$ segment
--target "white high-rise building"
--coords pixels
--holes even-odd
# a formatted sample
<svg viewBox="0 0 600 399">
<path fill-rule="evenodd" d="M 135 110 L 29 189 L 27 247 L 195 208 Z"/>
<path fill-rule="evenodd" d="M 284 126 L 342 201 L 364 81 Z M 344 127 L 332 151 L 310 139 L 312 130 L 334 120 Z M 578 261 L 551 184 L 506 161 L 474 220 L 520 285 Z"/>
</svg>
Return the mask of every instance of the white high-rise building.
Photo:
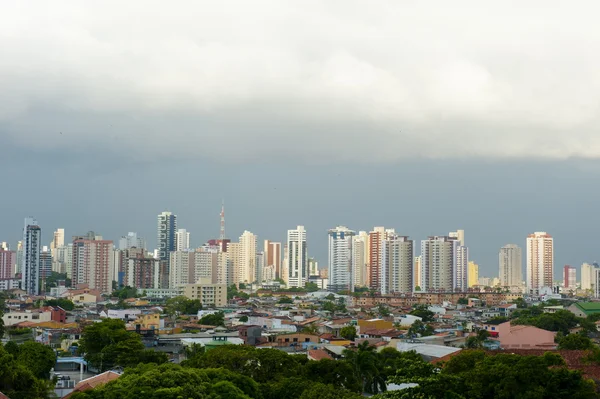
<svg viewBox="0 0 600 399">
<path fill-rule="evenodd" d="M 257 252 L 257 236 L 249 231 L 244 231 L 239 240 L 239 258 L 236 271 L 235 269 L 234 271 L 238 276 L 237 282 L 246 283 L 252 283 L 256 280 L 257 272 L 256 268 Z"/>
<path fill-rule="evenodd" d="M 369 257 L 368 251 L 369 245 L 369 234 L 365 231 L 360 231 L 353 239 L 352 251 L 353 249 L 352 259 L 353 283 L 355 287 L 362 287 L 366 286 L 367 274 L 367 268 Z"/>
<path fill-rule="evenodd" d="M 22 264 L 21 268 L 22 276 L 21 288 L 30 295 L 39 295 L 40 268 L 41 239 L 41 229 L 36 220 L 32 218 L 26 218 L 25 220 L 23 234 L 23 245 Z"/>
<path fill-rule="evenodd" d="M 318 266 L 318 262 L 316 259 L 312 258 L 309 257 L 308 262 L 309 273 L 309 277 L 311 277 L 315 276 L 316 277 L 320 275 L 319 267 Z"/>
<path fill-rule="evenodd" d="M 339 226 L 334 229 L 329 230 L 328 262 L 328 290 L 333 292 L 346 291 L 354 291 L 352 264 L 352 249 L 353 239 L 355 232 L 344 226 Z"/>
<path fill-rule="evenodd" d="M 413 275 L 413 286 L 416 291 L 416 287 L 422 288 L 420 287 L 421 281 L 421 270 L 422 272 L 421 263 L 422 256 L 417 256 L 414 258 Z"/>
<path fill-rule="evenodd" d="M 382 272 L 380 278 L 380 291 L 383 294 L 396 293 L 411 293 L 413 290 L 413 279 L 414 241 L 405 236 L 390 235 L 383 241 L 382 252 Z"/>
<path fill-rule="evenodd" d="M 527 262 L 526 266 L 527 274 L 527 288 L 532 293 L 538 293 L 542 287 L 553 287 L 553 269 L 554 265 L 553 244 L 553 238 L 545 232 L 536 232 L 527 236 Z"/>
<path fill-rule="evenodd" d="M 128 232 L 127 236 L 122 236 L 119 240 L 119 249 L 124 250 L 132 248 L 137 248 L 146 249 L 146 243 L 143 238 L 139 238 L 136 232 Z"/>
<path fill-rule="evenodd" d="M 583 263 L 581 267 L 581 290 L 595 290 L 596 287 L 594 286 L 595 282 L 595 272 L 597 268 L 596 264 Z"/>
<path fill-rule="evenodd" d="M 187 284 L 195 283 L 194 276 L 195 271 L 194 268 L 194 252 L 187 250 L 185 251 L 174 251 L 170 252 L 169 288 L 175 288 Z"/>
<path fill-rule="evenodd" d="M 178 229 L 175 235 L 175 246 L 177 251 L 184 251 L 190 249 L 190 233 L 185 229 Z"/>
<path fill-rule="evenodd" d="M 459 245 L 459 241 L 455 238 L 447 236 L 431 236 L 426 240 L 421 240 L 421 282 L 420 287 L 422 291 L 453 291 L 455 287 L 455 276 L 457 253 Z"/>
<path fill-rule="evenodd" d="M 307 281 L 308 275 L 308 265 L 307 246 L 306 231 L 304 226 L 297 226 L 297 228 L 293 230 L 288 230 L 287 237 L 287 252 L 285 255 L 286 261 L 287 283 L 289 287 L 304 287 Z"/>
<path fill-rule="evenodd" d="M 53 235 L 53 239 L 50 245 L 50 251 L 53 257 L 55 256 L 55 252 L 56 248 L 64 246 L 64 228 L 60 228 L 55 231 Z"/>
<path fill-rule="evenodd" d="M 455 284 L 454 288 L 462 292 L 466 292 L 468 288 L 468 270 L 469 258 L 468 247 L 462 245 L 458 245 L 456 253 Z"/>
<path fill-rule="evenodd" d="M 507 244 L 500 249 L 499 256 L 499 273 L 500 285 L 503 287 L 511 287 L 520 286 L 523 280 L 522 273 L 522 249 L 518 246 L 514 244 Z"/>
<path fill-rule="evenodd" d="M 448 236 L 452 238 L 454 238 L 458 241 L 460 246 L 465 246 L 465 235 L 464 230 L 456 230 L 458 231 L 450 232 L 449 232 Z"/>
</svg>

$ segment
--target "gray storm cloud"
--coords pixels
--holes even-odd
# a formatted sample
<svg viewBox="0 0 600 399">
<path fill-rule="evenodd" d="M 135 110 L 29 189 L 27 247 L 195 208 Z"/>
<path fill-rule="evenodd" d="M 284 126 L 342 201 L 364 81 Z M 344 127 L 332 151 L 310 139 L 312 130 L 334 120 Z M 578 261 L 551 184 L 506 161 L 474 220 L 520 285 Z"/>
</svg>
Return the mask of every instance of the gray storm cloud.
<svg viewBox="0 0 600 399">
<path fill-rule="evenodd" d="M 0 16 L 0 135 L 21 146 L 83 149 L 87 146 L 101 146 L 115 152 L 126 151 L 131 157 L 213 157 L 230 161 L 291 156 L 304 159 L 384 162 L 416 157 L 433 158 L 535 158 L 600 157 L 600 67 L 600 31 L 595 20 L 600 7 L 597 2 L 504 2 L 491 6 L 479 1 L 382 2 L 334 1 L 224 1 L 220 2 L 106 1 L 5 2 Z"/>
</svg>

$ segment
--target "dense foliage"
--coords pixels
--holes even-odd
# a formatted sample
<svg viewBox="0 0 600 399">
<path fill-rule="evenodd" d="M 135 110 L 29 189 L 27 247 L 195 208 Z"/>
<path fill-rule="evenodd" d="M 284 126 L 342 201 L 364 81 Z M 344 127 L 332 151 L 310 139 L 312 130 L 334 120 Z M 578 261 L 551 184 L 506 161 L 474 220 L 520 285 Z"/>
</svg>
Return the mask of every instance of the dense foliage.
<svg viewBox="0 0 600 399">
<path fill-rule="evenodd" d="M 340 336 L 351 341 L 354 341 L 357 336 L 357 331 L 355 327 L 353 326 L 346 326 L 340 329 Z"/>
<path fill-rule="evenodd" d="M 83 336 L 79 342 L 79 351 L 93 368 L 101 371 L 105 371 L 114 368 L 118 366 L 125 367 L 135 366 L 139 363 L 164 363 L 168 360 L 166 354 L 145 349 L 140 336 L 134 332 L 127 331 L 124 322 L 118 319 L 105 319 L 99 323 L 95 323 L 86 327 L 83 332 Z"/>
<path fill-rule="evenodd" d="M 221 312 L 211 313 L 213 314 L 208 314 L 199 319 L 198 323 L 203 325 L 216 326 L 224 326 L 225 322 L 224 321 L 224 313 L 220 311 Z"/>
<path fill-rule="evenodd" d="M 137 289 L 129 286 L 125 286 L 112 292 L 111 296 L 114 297 L 121 299 L 135 298 L 139 298 L 140 296 Z"/>
<path fill-rule="evenodd" d="M 177 314 L 189 315 L 196 314 L 202 309 L 202 305 L 200 299 L 193 300 L 188 298 L 184 296 L 180 296 L 176 297 L 167 299 L 165 309 L 166 314 Z"/>
<path fill-rule="evenodd" d="M 425 305 L 417 305 L 409 314 L 416 316 L 421 318 L 423 322 L 427 323 L 433 321 L 434 313 L 427 309 L 429 308 Z"/>
<path fill-rule="evenodd" d="M 413 361 L 400 364 L 396 375 L 389 380 L 395 383 L 414 383 L 419 385 L 407 389 L 385 393 L 375 397 L 379 399 L 440 398 L 455 399 L 503 398 L 525 399 L 562 398 L 587 399 L 598 398 L 593 382 L 583 378 L 580 372 L 567 369 L 563 360 L 558 354 L 548 353 L 542 356 L 522 356 L 502 353 L 488 356 L 482 351 L 465 351 L 453 357 L 440 371 L 436 366 L 425 362 Z"/>
<path fill-rule="evenodd" d="M 33 342 L 27 342 L 20 346 L 13 344 L 5 346 L 0 345 L 0 391 L 7 395 L 13 399 L 32 399 L 45 398 L 54 384 L 48 378 L 51 369 L 54 365 L 55 358 L 52 350 L 42 344 Z"/>
<path fill-rule="evenodd" d="M 65 310 L 67 311 L 71 311 L 73 310 L 75 306 L 73 302 L 65 298 L 57 298 L 59 299 L 48 300 L 44 302 L 44 306 L 60 307 Z"/>
</svg>

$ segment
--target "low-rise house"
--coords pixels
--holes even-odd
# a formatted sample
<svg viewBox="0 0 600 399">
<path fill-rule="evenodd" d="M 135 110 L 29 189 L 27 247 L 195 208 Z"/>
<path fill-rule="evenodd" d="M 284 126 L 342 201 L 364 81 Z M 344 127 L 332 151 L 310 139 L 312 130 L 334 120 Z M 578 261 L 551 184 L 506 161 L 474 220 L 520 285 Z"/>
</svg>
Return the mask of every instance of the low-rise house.
<svg viewBox="0 0 600 399">
<path fill-rule="evenodd" d="M 393 321 L 388 321 L 381 319 L 371 319 L 369 320 L 358 320 L 358 332 L 361 333 L 361 331 L 372 330 L 376 329 L 378 330 L 389 329 L 393 329 Z"/>
<path fill-rule="evenodd" d="M 11 326 L 21 322 L 27 321 L 37 323 L 45 321 L 52 321 L 52 311 L 35 310 L 31 311 L 27 311 L 18 312 L 9 312 L 4 314 L 2 318 L 5 326 Z"/>
<path fill-rule="evenodd" d="M 83 380 L 76 384 L 71 394 L 69 394 L 63 397 L 63 399 L 69 398 L 77 392 L 82 392 L 93 389 L 99 386 L 103 385 L 120 377 L 120 374 L 113 371 L 107 371 L 100 374 Z"/>
<path fill-rule="evenodd" d="M 311 343 L 315 344 L 320 342 L 320 337 L 316 335 L 299 333 L 293 333 L 291 334 L 281 334 L 276 336 L 274 342 L 279 346 L 301 346 L 306 343 Z"/>
<path fill-rule="evenodd" d="M 484 329 L 490 332 L 492 339 L 499 340 L 501 348 L 506 349 L 555 349 L 557 345 L 554 341 L 556 333 L 551 331 L 544 330 L 533 326 L 517 325 L 512 325 L 509 321 L 498 324 L 484 324 Z"/>
<path fill-rule="evenodd" d="M 566 308 L 578 317 L 587 317 L 594 314 L 600 313 L 600 302 L 575 302 L 570 307 Z"/>
</svg>

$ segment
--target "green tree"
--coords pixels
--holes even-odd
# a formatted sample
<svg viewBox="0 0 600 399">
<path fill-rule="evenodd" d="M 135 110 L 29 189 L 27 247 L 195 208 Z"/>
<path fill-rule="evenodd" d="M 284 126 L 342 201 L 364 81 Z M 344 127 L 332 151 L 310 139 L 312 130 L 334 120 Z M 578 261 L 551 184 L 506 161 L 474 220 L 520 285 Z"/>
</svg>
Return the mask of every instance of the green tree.
<svg viewBox="0 0 600 399">
<path fill-rule="evenodd" d="M 591 340 L 586 336 L 582 334 L 572 333 L 574 334 L 569 334 L 559 339 L 558 344 L 558 350 L 588 350 L 593 348 L 594 346 Z"/>
<path fill-rule="evenodd" d="M 176 297 L 167 299 L 166 304 L 166 312 L 169 314 L 175 314 L 177 313 L 185 315 L 197 314 L 197 312 L 202 309 L 202 305 L 200 299 L 193 300 L 188 298 L 184 296 L 180 296 Z"/>
<path fill-rule="evenodd" d="M 4 335 L 5 331 L 5 327 L 3 319 L 5 306 L 5 294 L 2 292 L 0 292 L 0 338 L 1 340 Z"/>
<path fill-rule="evenodd" d="M 18 362 L 28 368 L 36 378 L 45 379 L 49 378 L 51 369 L 53 368 L 56 362 L 56 356 L 53 350 L 49 347 L 40 343 L 32 341 L 26 341 L 18 347 L 18 353 L 16 356 Z"/>
<path fill-rule="evenodd" d="M 65 298 L 57 298 L 59 299 L 48 300 L 44 302 L 45 307 L 46 306 L 60 307 L 63 309 L 67 311 L 71 311 L 73 310 L 75 306 L 73 302 Z"/>
<path fill-rule="evenodd" d="M 126 286 L 121 288 L 114 291 L 111 295 L 111 297 L 115 297 L 120 299 L 139 298 L 140 296 L 137 289 L 129 286 Z"/>
<path fill-rule="evenodd" d="M 318 335 L 319 331 L 318 332 L 318 328 L 314 323 L 310 323 L 310 324 L 304 326 L 301 332 L 305 334 Z"/>
<path fill-rule="evenodd" d="M 409 336 L 414 338 L 419 336 L 424 337 L 433 335 L 434 331 L 433 327 L 428 324 L 424 323 L 418 319 L 413 322 L 408 331 Z"/>
<path fill-rule="evenodd" d="M 457 304 L 462 305 L 468 305 L 468 298 L 459 298 L 457 302 Z"/>
<path fill-rule="evenodd" d="M 244 399 L 261 397 L 258 384 L 250 378 L 221 369 L 208 369 L 202 370 L 191 368 L 187 368 L 172 364 L 164 364 L 157 367 L 146 365 L 141 365 L 135 368 L 127 369 L 121 377 L 111 383 L 103 385 L 96 389 L 73 395 L 74 399 L 110 399 L 114 398 L 125 399 L 179 399 L 183 398 L 190 399 L 220 398 L 235 399 Z"/>
<path fill-rule="evenodd" d="M 384 304 L 379 304 L 377 308 L 377 311 L 380 316 L 385 317 L 392 315 L 387 307 L 388 306 L 382 305 Z"/>
<path fill-rule="evenodd" d="M 53 387 L 52 380 L 41 378 L 37 378 L 34 373 L 43 371 L 44 363 L 45 359 L 41 359 L 41 366 L 34 365 L 34 370 L 30 370 L 28 366 L 17 359 L 18 355 L 14 355 L 10 353 L 0 344 L 0 391 L 11 398 L 16 399 L 36 399 L 48 397 L 50 391 Z"/>
<path fill-rule="evenodd" d="M 99 323 L 95 323 L 85 327 L 82 337 L 79 341 L 79 351 L 90 365 L 98 369 L 102 372 L 113 368 L 117 366 L 127 367 L 136 365 L 147 361 L 152 362 L 159 362 L 166 361 L 165 357 L 153 354 L 146 351 L 139 335 L 134 332 L 130 332 L 126 330 L 124 322 L 118 319 L 105 319 Z"/>
<path fill-rule="evenodd" d="M 282 304 L 291 304 L 293 303 L 293 299 L 287 296 L 280 296 L 277 303 Z"/>
<path fill-rule="evenodd" d="M 239 320 L 239 321 L 243 323 L 248 322 L 249 319 L 247 315 L 244 315 L 240 317 Z"/>
<path fill-rule="evenodd" d="M 357 335 L 357 331 L 355 327 L 353 326 L 344 326 L 340 331 L 340 335 L 344 338 L 351 341 L 354 341 Z"/>
<path fill-rule="evenodd" d="M 314 292 L 319 290 L 319 288 L 317 284 L 313 282 L 307 282 L 305 288 L 307 292 Z"/>
<path fill-rule="evenodd" d="M 303 376 L 308 380 L 314 382 L 330 385 L 338 389 L 345 389 L 356 392 L 362 392 L 362 384 L 356 377 L 351 364 L 346 361 L 342 361 L 327 359 L 323 359 L 319 361 L 309 361 L 304 368 L 304 372 Z"/>
<path fill-rule="evenodd" d="M 354 373 L 357 379 L 362 382 L 363 391 L 367 393 L 376 394 L 386 390 L 386 384 L 385 375 L 382 373 L 380 360 L 377 354 L 375 346 L 371 346 L 368 341 L 364 341 L 357 346 L 356 350 L 346 349 L 343 351 L 343 355 L 347 362 L 353 367 Z"/>
<path fill-rule="evenodd" d="M 314 383 L 310 387 L 303 391 L 302 395 L 300 395 L 300 399 L 359 399 L 363 398 L 363 396 L 353 392 L 343 389 L 336 388 L 331 385 L 328 385 L 320 383 Z"/>
<path fill-rule="evenodd" d="M 59 286 L 58 285 L 58 281 L 63 280 L 65 281 L 65 286 L 70 288 L 71 284 L 71 279 L 67 278 L 67 274 L 63 273 L 51 272 L 51 274 L 45 279 L 46 289 L 50 290 L 48 289 Z"/>
<path fill-rule="evenodd" d="M 329 301 L 326 301 L 321 304 L 321 308 L 323 311 L 327 311 L 333 313 L 335 312 L 336 308 L 335 304 L 333 302 Z"/>
<path fill-rule="evenodd" d="M 215 326 L 223 326 L 225 325 L 224 318 L 224 314 L 221 310 L 219 312 L 208 314 L 199 319 L 198 324 L 204 325 Z"/>
<path fill-rule="evenodd" d="M 434 313 L 427 309 L 429 308 L 425 305 L 417 305 L 409 314 L 416 316 L 421 318 L 423 322 L 427 323 L 433 321 Z"/>
</svg>

